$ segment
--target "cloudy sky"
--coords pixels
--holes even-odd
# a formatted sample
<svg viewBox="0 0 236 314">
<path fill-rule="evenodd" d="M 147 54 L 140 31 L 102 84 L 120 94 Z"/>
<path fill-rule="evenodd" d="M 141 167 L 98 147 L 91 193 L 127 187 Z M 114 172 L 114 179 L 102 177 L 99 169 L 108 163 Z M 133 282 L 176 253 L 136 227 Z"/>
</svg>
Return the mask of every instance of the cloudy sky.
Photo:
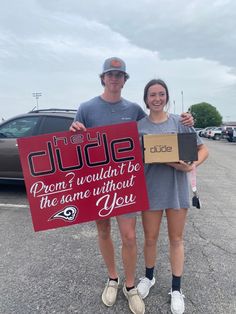
<svg viewBox="0 0 236 314">
<path fill-rule="evenodd" d="M 38 102 L 40 108 L 70 108 L 77 109 L 80 103 L 102 92 L 99 77 L 104 59 L 113 56 L 122 57 L 127 62 L 127 71 L 130 75 L 123 92 L 124 97 L 137 102 L 143 107 L 142 95 L 144 86 L 148 80 L 158 77 L 164 79 L 169 86 L 171 111 L 180 113 L 191 105 L 205 101 L 216 107 L 225 120 L 236 120 L 236 0 L 120 0 L 114 2 L 110 0 L 0 0 L 1 7 L 0 14 L 0 118 L 8 118 L 31 110 L 36 105 L 36 100 L 31 94 L 35 92 L 43 93 Z"/>
</svg>

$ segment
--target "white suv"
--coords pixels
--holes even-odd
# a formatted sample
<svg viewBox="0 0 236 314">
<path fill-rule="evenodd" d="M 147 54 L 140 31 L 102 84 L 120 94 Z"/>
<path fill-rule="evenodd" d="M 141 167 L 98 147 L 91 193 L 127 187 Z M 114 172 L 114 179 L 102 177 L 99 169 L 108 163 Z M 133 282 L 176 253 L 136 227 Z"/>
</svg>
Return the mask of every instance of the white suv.
<svg viewBox="0 0 236 314">
<path fill-rule="evenodd" d="M 208 134 L 208 138 L 215 140 L 220 140 L 222 137 L 222 127 L 217 127 L 209 130 L 207 136 Z"/>
</svg>

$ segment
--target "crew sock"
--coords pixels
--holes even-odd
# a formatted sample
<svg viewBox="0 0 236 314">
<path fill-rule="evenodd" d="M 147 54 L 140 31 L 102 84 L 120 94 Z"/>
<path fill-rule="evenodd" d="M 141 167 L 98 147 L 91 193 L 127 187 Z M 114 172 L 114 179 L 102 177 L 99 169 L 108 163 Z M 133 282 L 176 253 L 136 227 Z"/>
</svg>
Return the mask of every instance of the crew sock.
<svg viewBox="0 0 236 314">
<path fill-rule="evenodd" d="M 146 277 L 150 280 L 154 279 L 153 278 L 154 271 L 154 267 L 150 268 L 147 268 L 146 266 L 146 270 L 145 277 Z"/>
<path fill-rule="evenodd" d="M 172 291 L 180 291 L 181 287 L 181 276 L 176 276 L 172 274 Z"/>
<path fill-rule="evenodd" d="M 127 287 L 126 285 L 126 290 L 129 291 L 133 289 L 134 288 L 136 288 L 134 286 L 130 287 Z"/>
<path fill-rule="evenodd" d="M 116 278 L 110 278 L 109 276 L 109 281 L 112 281 L 110 280 L 115 281 L 118 283 L 118 277 Z"/>
</svg>

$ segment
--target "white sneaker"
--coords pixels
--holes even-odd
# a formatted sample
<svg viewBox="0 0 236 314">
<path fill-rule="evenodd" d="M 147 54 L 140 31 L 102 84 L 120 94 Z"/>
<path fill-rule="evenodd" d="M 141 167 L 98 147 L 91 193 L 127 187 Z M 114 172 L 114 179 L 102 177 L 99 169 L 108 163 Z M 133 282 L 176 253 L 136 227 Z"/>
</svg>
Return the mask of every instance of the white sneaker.
<svg viewBox="0 0 236 314">
<path fill-rule="evenodd" d="M 106 284 L 105 288 L 102 294 L 102 300 L 105 305 L 109 307 L 113 305 L 116 301 L 118 288 L 119 284 L 119 277 L 117 282 L 113 280 L 108 279 L 107 283 Z"/>
<path fill-rule="evenodd" d="M 140 277 L 140 281 L 137 287 L 139 293 L 143 299 L 147 297 L 149 293 L 150 288 L 155 284 L 155 280 L 154 276 L 152 280 L 151 280 L 146 277 L 142 277 L 141 279 Z"/>
<path fill-rule="evenodd" d="M 137 289 L 138 288 L 134 288 L 128 291 L 127 290 L 125 284 L 123 287 L 123 292 L 126 298 L 128 299 L 129 307 L 132 313 L 137 314 L 144 314 L 145 312 L 145 305 Z"/>
<path fill-rule="evenodd" d="M 183 314 L 185 310 L 185 306 L 184 301 L 185 296 L 182 293 L 182 291 L 172 291 L 172 288 L 171 291 L 169 293 L 171 296 L 171 312 L 174 314 Z"/>
</svg>

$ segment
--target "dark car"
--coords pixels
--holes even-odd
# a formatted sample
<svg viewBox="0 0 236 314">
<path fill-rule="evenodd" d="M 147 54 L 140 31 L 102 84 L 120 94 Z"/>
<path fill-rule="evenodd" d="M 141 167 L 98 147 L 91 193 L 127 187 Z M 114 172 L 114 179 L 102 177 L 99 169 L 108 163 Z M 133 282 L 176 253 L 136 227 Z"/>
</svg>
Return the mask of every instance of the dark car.
<svg viewBox="0 0 236 314">
<path fill-rule="evenodd" d="M 228 126 L 223 126 L 222 129 L 223 127 L 222 132 L 222 138 L 224 139 L 228 139 L 228 134 L 232 132 L 234 127 L 235 126 L 226 125 Z"/>
<path fill-rule="evenodd" d="M 230 127 L 232 128 L 228 128 L 226 132 L 226 139 L 230 142 L 235 142 L 236 140 L 236 127 Z"/>
<path fill-rule="evenodd" d="M 19 182 L 24 182 L 16 139 L 22 137 L 26 137 L 57 132 L 64 131 L 68 131 L 70 126 L 74 119 L 77 110 L 65 109 L 45 109 L 43 110 L 37 110 L 31 111 L 25 114 L 19 115 L 7 120 L 0 124 L 0 183 Z"/>
</svg>

